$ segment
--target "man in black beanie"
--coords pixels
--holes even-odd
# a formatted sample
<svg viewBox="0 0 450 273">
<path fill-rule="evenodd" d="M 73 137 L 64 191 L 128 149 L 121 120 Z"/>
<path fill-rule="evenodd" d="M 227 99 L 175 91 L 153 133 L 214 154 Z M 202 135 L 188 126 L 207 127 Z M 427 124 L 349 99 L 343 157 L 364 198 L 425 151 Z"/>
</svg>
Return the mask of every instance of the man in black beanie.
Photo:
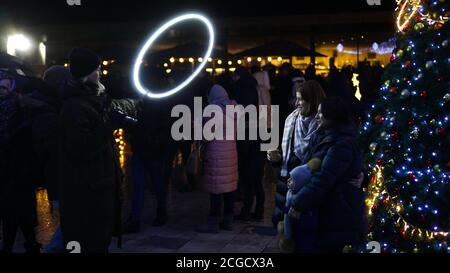
<svg viewBox="0 0 450 273">
<path fill-rule="evenodd" d="M 89 49 L 81 48 L 74 48 L 71 52 L 69 56 L 70 66 L 70 70 L 72 74 L 75 79 L 80 79 L 90 75 L 93 71 L 99 71 L 100 68 L 101 58 Z"/>
<path fill-rule="evenodd" d="M 121 179 L 121 171 L 119 165 L 118 154 L 113 136 L 113 131 L 119 128 L 127 128 L 131 119 L 125 114 L 111 110 L 114 104 L 113 100 L 107 96 L 100 81 L 100 57 L 90 50 L 82 48 L 74 48 L 70 54 L 70 71 L 74 79 L 68 82 L 61 92 L 63 101 L 59 121 L 59 151 L 60 173 L 59 186 L 61 218 L 61 223 L 64 245 L 71 241 L 79 242 L 82 253 L 96 253 L 107 252 L 115 228 L 120 226 L 120 211 L 121 207 L 119 195 Z"/>
</svg>

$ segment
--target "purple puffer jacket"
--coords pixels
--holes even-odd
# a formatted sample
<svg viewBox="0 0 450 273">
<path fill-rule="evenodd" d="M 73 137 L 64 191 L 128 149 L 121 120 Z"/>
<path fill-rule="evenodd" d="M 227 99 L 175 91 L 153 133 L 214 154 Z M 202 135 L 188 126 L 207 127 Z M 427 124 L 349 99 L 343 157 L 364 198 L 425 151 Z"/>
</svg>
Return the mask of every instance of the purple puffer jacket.
<svg viewBox="0 0 450 273">
<path fill-rule="evenodd" d="M 236 143 L 235 137 L 234 140 L 213 140 L 205 143 L 206 145 L 203 156 L 203 175 L 201 179 L 202 190 L 209 193 L 216 194 L 226 193 L 235 191 L 237 189 L 238 177 L 238 161 Z M 219 105 L 225 115 L 226 105 L 236 105 L 236 102 L 229 99 L 226 91 L 219 85 L 214 85 L 211 90 L 208 98 L 209 104 Z M 224 134 L 226 133 L 225 124 L 226 116 L 223 117 L 224 123 Z"/>
</svg>

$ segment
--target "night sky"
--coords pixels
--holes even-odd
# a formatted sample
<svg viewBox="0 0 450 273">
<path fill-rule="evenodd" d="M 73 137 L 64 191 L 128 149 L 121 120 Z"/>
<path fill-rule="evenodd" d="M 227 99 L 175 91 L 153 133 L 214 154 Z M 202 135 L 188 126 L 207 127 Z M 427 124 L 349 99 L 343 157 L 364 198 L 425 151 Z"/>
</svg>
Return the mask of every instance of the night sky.
<svg viewBox="0 0 450 273">
<path fill-rule="evenodd" d="M 381 6 L 371 6 L 367 4 L 367 0 L 324 0 L 270 1 L 248 1 L 242 0 L 238 1 L 232 0 L 223 1 L 211 0 L 184 1 L 166 0 L 162 1 L 122 0 L 81 0 L 81 6 L 69 6 L 65 0 L 37 0 L 33 1 L 17 0 L 1 0 L 0 13 L 0 22 L 5 22 L 28 25 L 69 24 L 107 22 L 115 22 L 159 20 L 186 10 L 197 10 L 216 18 L 239 17 L 294 15 L 317 13 L 345 13 L 350 12 L 393 11 L 395 6 L 395 0 L 381 0 Z"/>
</svg>

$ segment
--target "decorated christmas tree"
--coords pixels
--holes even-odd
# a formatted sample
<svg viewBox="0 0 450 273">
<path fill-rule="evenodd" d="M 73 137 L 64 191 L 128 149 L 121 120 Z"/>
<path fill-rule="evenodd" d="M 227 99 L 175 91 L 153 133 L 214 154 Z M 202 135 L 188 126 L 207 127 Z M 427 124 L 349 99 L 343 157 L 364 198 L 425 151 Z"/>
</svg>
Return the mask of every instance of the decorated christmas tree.
<svg viewBox="0 0 450 273">
<path fill-rule="evenodd" d="M 372 107 L 367 120 L 362 127 L 361 132 L 364 148 L 367 152 L 366 162 L 371 180 L 367 202 L 370 220 L 369 240 L 381 242 L 382 252 L 450 252 L 450 124 L 449 120 L 450 106 L 450 51 L 449 0 L 397 0 L 396 21 L 398 29 L 396 47 L 384 74 L 379 99 Z"/>
</svg>

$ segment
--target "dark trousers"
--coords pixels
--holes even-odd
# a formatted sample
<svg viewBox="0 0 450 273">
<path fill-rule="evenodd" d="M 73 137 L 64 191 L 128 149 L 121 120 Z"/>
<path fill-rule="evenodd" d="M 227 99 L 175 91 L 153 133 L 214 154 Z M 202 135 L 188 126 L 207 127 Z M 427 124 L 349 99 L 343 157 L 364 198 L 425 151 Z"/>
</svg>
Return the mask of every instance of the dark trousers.
<svg viewBox="0 0 450 273">
<path fill-rule="evenodd" d="M 3 251 L 8 252 L 12 252 L 16 238 L 17 232 L 20 228 L 25 239 L 25 247 L 27 252 L 30 252 L 36 245 L 35 227 L 37 222 L 35 192 L 31 190 L 29 191 L 24 191 L 16 192 L 5 197 L 3 201 L 5 202 L 2 206 L 2 211 L 3 247 Z"/>
<path fill-rule="evenodd" d="M 144 204 L 145 182 L 145 174 L 147 171 L 153 184 L 153 185 L 156 196 L 158 213 L 166 213 L 167 203 L 167 188 L 165 176 L 165 163 L 164 159 L 141 159 L 138 155 L 133 155 L 132 161 L 133 167 L 133 187 L 134 185 L 132 204 L 132 219 L 139 221 L 141 218 L 142 211 Z"/>
<path fill-rule="evenodd" d="M 264 212 L 265 195 L 262 180 L 262 160 L 260 148 L 260 141 L 256 140 L 237 141 L 238 154 L 239 176 L 239 182 L 244 194 L 244 205 L 241 212 L 242 215 L 246 216 L 250 214 L 254 203 L 254 199 L 256 199 L 255 214 L 262 216 Z"/>
<path fill-rule="evenodd" d="M 224 214 L 227 215 L 233 215 L 234 213 L 235 191 L 232 192 L 220 194 L 210 194 L 210 216 L 213 217 L 220 217 L 222 212 L 222 202 L 224 205 Z"/>
<path fill-rule="evenodd" d="M 297 253 L 316 253 L 320 251 L 319 248 L 319 209 L 313 209 L 308 211 L 302 212 L 299 219 L 290 219 L 295 245 L 294 251 Z"/>
</svg>

